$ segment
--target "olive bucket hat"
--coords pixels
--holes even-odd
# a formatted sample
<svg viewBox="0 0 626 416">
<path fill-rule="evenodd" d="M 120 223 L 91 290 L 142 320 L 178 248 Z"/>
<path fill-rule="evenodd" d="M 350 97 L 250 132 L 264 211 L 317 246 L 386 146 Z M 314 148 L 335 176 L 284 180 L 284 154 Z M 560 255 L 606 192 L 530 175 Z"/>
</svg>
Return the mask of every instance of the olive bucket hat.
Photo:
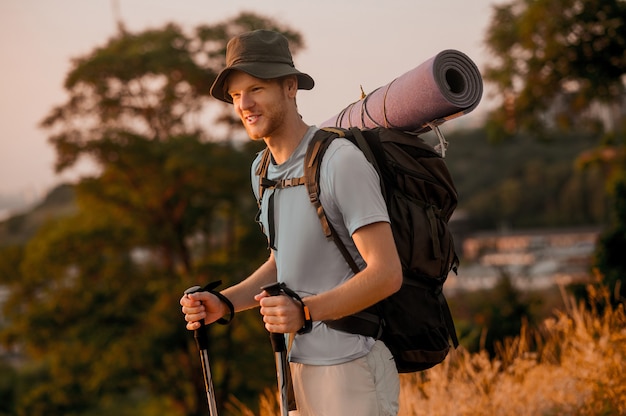
<svg viewBox="0 0 626 416">
<path fill-rule="evenodd" d="M 308 75 L 297 70 L 294 65 L 287 39 L 280 33 L 267 30 L 257 30 L 241 34 L 233 38 L 228 42 L 226 50 L 226 66 L 218 75 L 211 88 L 210 93 L 213 97 L 224 102 L 232 103 L 232 98 L 225 92 L 225 82 L 229 74 L 234 70 L 239 70 L 261 79 L 271 79 L 289 75 L 296 75 L 298 80 L 298 89 L 311 90 L 314 86 L 314 80 Z"/>
</svg>

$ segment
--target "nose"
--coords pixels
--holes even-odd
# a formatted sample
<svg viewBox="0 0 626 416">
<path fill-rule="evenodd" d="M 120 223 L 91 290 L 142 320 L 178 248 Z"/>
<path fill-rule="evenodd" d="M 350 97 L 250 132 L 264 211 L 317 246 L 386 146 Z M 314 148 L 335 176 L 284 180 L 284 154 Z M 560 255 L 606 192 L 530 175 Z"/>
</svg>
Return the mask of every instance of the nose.
<svg viewBox="0 0 626 416">
<path fill-rule="evenodd" d="M 241 110 L 245 110 L 249 109 L 254 106 L 254 101 L 251 96 L 251 95 L 246 93 L 242 93 L 239 98 L 239 103 L 238 103 Z"/>
</svg>

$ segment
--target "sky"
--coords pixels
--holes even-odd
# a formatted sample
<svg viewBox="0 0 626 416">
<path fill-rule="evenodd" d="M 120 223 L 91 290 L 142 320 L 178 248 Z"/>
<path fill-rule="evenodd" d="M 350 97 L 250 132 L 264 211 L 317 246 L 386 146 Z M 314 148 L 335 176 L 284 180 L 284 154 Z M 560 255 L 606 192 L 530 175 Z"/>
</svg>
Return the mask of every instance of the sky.
<svg viewBox="0 0 626 416">
<path fill-rule="evenodd" d="M 446 49 L 455 49 L 465 53 L 482 69 L 489 58 L 483 42 L 492 14 L 493 5 L 504 2 L 499 0 L 314 0 L 0 0 L 0 209 L 2 202 L 18 200 L 25 204 L 36 202 L 57 184 L 75 180 L 91 169 L 88 162 L 59 175 L 54 172 L 55 153 L 39 123 L 55 107 L 68 99 L 62 83 L 72 66 L 72 59 L 86 55 L 97 47 L 105 44 L 117 31 L 115 9 L 129 31 L 136 32 L 151 28 L 160 28 L 171 21 L 188 30 L 202 24 L 213 24 L 233 18 L 245 10 L 269 17 L 301 32 L 307 47 L 294 57 L 296 67 L 314 78 L 317 86 L 311 91 L 302 91 L 298 97 L 299 109 L 308 124 L 320 124 L 360 97 L 360 85 L 367 93 L 382 86 Z M 479 118 L 490 107 L 487 91 L 479 107 L 471 113 L 447 123 L 470 122 Z"/>
</svg>

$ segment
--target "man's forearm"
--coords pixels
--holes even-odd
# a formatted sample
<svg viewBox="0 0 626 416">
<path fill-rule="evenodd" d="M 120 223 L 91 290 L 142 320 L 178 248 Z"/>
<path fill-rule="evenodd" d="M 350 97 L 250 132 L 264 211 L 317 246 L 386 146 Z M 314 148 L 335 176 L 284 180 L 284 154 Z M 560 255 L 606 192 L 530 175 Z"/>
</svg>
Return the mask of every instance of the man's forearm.
<svg viewBox="0 0 626 416">
<path fill-rule="evenodd" d="M 234 307 L 237 312 L 253 308 L 258 306 L 258 302 L 254 298 L 255 295 L 261 292 L 261 286 L 277 281 L 277 274 L 276 265 L 272 254 L 269 259 L 247 278 L 239 283 L 228 288 L 221 292 L 225 296 L 231 301 Z"/>
<path fill-rule="evenodd" d="M 334 320 L 360 311 L 392 294 L 396 289 L 387 284 L 388 277 L 383 275 L 387 272 L 380 270 L 374 270 L 370 267 L 361 272 L 348 281 L 335 288 L 323 293 L 304 298 L 303 301 L 309 308 L 311 315 L 314 320 Z"/>
</svg>

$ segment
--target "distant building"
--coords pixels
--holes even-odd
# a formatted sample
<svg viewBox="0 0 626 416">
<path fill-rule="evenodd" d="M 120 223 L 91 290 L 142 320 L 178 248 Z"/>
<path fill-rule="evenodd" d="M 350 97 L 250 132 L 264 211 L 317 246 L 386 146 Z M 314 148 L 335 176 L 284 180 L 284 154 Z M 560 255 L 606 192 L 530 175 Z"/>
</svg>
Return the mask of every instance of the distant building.
<svg viewBox="0 0 626 416">
<path fill-rule="evenodd" d="M 600 228 L 574 228 L 570 229 L 547 229 L 506 232 L 489 232 L 466 235 L 461 242 L 462 261 L 458 276 L 451 273 L 449 277 L 448 290 L 470 290 L 490 288 L 496 284 L 498 278 L 504 273 L 511 277 L 515 285 L 523 289 L 540 289 L 557 284 L 583 280 L 589 278 L 593 255 L 600 232 Z"/>
</svg>

